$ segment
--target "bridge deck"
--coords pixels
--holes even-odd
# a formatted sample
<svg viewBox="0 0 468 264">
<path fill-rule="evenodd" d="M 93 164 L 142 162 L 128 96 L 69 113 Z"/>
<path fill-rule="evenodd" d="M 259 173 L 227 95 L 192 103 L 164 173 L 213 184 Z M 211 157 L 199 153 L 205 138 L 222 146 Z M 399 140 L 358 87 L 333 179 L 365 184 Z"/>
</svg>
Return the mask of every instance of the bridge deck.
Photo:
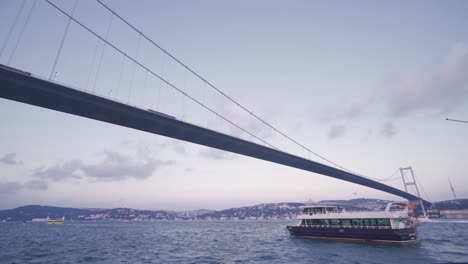
<svg viewBox="0 0 468 264">
<path fill-rule="evenodd" d="M 0 97 L 11 100 L 88 118 L 164 136 L 198 144 L 279 164 L 328 176 L 383 191 L 410 200 L 419 200 L 416 196 L 378 182 L 335 168 L 264 146 L 175 119 L 171 116 L 159 114 L 155 112 L 131 106 L 105 98 L 32 76 L 28 73 L 5 67 L 0 67 Z M 431 204 L 425 200 L 425 204 Z"/>
</svg>

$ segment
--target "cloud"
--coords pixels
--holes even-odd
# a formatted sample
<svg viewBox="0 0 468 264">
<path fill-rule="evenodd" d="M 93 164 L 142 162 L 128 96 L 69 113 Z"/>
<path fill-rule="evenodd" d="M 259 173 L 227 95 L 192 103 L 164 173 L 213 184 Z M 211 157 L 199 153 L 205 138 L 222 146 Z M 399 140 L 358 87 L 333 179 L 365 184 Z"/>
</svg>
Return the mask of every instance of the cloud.
<svg viewBox="0 0 468 264">
<path fill-rule="evenodd" d="M 373 134 L 373 130 L 371 129 L 370 128 L 367 132 L 367 134 L 362 137 L 361 140 L 362 141 L 368 141 Z"/>
<path fill-rule="evenodd" d="M 42 180 L 32 180 L 23 184 L 23 187 L 26 188 L 33 190 L 47 190 L 48 188 L 48 184 L 46 181 Z"/>
<path fill-rule="evenodd" d="M 412 113 L 425 110 L 437 114 L 444 114 L 466 103 L 468 99 L 468 48 L 466 44 L 461 43 L 456 44 L 445 58 L 442 64 L 431 74 L 425 78 L 412 74 L 408 74 L 395 77 L 389 80 L 385 86 L 387 89 L 385 96 L 387 109 L 393 117 L 403 117 Z"/>
<path fill-rule="evenodd" d="M 344 135 L 345 133 L 345 127 L 342 125 L 335 125 L 331 126 L 328 132 L 328 137 L 330 140 L 335 139 Z"/>
<path fill-rule="evenodd" d="M 115 152 L 106 151 L 104 154 L 105 158 L 96 164 L 86 165 L 82 166 L 81 169 L 87 176 L 97 180 L 110 181 L 118 181 L 128 179 L 130 178 L 141 179 L 149 178 L 155 170 L 174 163 L 171 161 L 161 161 L 150 158 L 140 161 L 128 156 Z"/>
<path fill-rule="evenodd" d="M 0 157 L 0 164 L 13 165 L 20 165 L 24 163 L 21 161 L 16 160 L 16 153 L 14 152 L 13 152 L 5 154 L 1 159 Z"/>
<path fill-rule="evenodd" d="M 203 150 L 202 150 L 199 152 L 203 157 L 215 160 L 231 160 L 237 158 L 237 155 L 232 154 L 228 152 L 212 148 L 207 148 Z"/>
<path fill-rule="evenodd" d="M 169 148 L 173 150 L 176 153 L 180 155 L 187 155 L 188 153 L 184 145 L 188 143 L 182 143 L 181 141 L 177 140 L 170 140 L 162 143 L 159 145 L 163 148 Z"/>
<path fill-rule="evenodd" d="M 0 196 L 3 195 L 9 195 L 14 194 L 23 189 L 38 190 L 45 190 L 49 187 L 48 186 L 47 182 L 40 180 L 32 180 L 25 183 L 15 182 L 0 182 Z"/>
<path fill-rule="evenodd" d="M 399 131 L 399 129 L 391 122 L 386 122 L 383 126 L 380 131 L 380 135 L 384 136 L 388 138 L 390 138 L 396 135 Z"/>
<path fill-rule="evenodd" d="M 20 190 L 23 187 L 21 183 L 15 182 L 5 182 L 1 183 L 0 181 L 0 195 L 6 195 L 13 194 Z"/>
<path fill-rule="evenodd" d="M 173 150 L 176 154 L 185 156 L 189 154 L 186 147 L 188 143 L 178 140 L 174 139 L 170 139 L 162 142 L 155 141 L 137 140 L 125 140 L 120 143 L 125 149 L 132 150 L 136 149 L 137 156 L 145 158 L 151 155 L 153 150 L 157 149 L 158 151 L 167 150 Z"/>
<path fill-rule="evenodd" d="M 369 116 L 385 116 L 393 119 L 402 118 L 415 113 L 426 113 L 432 115 L 439 115 L 446 114 L 460 107 L 468 102 L 468 45 L 464 43 L 458 43 L 453 46 L 439 64 L 435 66 L 433 71 L 422 76 L 414 73 L 401 73 L 388 77 L 372 95 L 353 105 L 335 109 L 327 110 L 323 117 L 318 118 L 322 122 L 345 122 Z M 306 111 L 309 115 L 311 110 Z"/>
<path fill-rule="evenodd" d="M 50 167 L 40 167 L 34 171 L 33 176 L 44 180 L 59 181 L 69 179 L 79 179 L 85 177 L 100 181 L 119 181 L 132 178 L 139 179 L 144 179 L 150 177 L 154 171 L 163 167 L 173 164 L 173 161 L 161 161 L 150 157 L 150 153 L 142 151 L 137 154 L 138 159 L 136 159 L 131 156 L 121 154 L 117 152 L 109 151 L 104 151 L 102 154 L 103 158 L 99 162 L 92 164 L 86 164 L 85 162 L 78 160 L 72 160 L 56 164 Z"/>
<path fill-rule="evenodd" d="M 334 122 L 349 121 L 357 119 L 368 114 L 366 111 L 370 103 L 370 100 L 364 103 L 360 104 L 357 104 L 339 109 L 335 109 L 329 110 L 326 111 L 325 115 L 319 118 L 319 120 L 326 123 L 329 122 Z M 315 109 L 311 110 L 308 111 L 310 112 L 314 112 L 317 110 Z"/>
<path fill-rule="evenodd" d="M 79 169 L 84 165 L 82 161 L 78 160 L 71 160 L 56 164 L 50 167 L 45 167 L 43 166 L 34 170 L 33 175 L 36 178 L 40 178 L 46 180 L 59 181 L 65 179 L 73 178 L 78 179 L 82 177 L 79 173 Z"/>
</svg>

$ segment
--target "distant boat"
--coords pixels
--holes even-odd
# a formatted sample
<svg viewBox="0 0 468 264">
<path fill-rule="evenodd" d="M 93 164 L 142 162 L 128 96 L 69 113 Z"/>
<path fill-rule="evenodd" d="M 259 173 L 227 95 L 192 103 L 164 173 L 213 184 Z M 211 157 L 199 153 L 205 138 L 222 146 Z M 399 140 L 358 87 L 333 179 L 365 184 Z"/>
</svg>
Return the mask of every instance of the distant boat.
<svg viewBox="0 0 468 264">
<path fill-rule="evenodd" d="M 66 217 L 64 217 L 57 219 L 50 219 L 48 216 L 46 219 L 47 224 L 64 224 L 65 218 Z"/>
<path fill-rule="evenodd" d="M 427 215 L 422 215 L 417 218 L 418 222 L 418 224 L 422 222 L 430 222 L 431 220 L 429 216 Z"/>
<path fill-rule="evenodd" d="M 47 222 L 47 218 L 34 218 L 30 221 L 33 222 Z"/>
</svg>

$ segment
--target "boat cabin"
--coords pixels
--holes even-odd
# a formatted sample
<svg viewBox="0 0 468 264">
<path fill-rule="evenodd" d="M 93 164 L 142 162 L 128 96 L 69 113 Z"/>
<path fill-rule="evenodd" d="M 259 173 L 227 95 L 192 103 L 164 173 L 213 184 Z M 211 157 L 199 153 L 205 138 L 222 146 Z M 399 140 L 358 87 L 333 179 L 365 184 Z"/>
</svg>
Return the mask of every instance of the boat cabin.
<svg viewBox="0 0 468 264">
<path fill-rule="evenodd" d="M 391 226 L 391 220 L 387 218 L 366 218 L 362 219 L 303 219 L 300 224 L 300 226 L 307 227 L 359 227 L 390 228 Z"/>
<path fill-rule="evenodd" d="M 338 207 L 336 206 L 302 206 L 302 213 L 308 215 L 322 214 L 333 213 L 338 213 Z"/>
<path fill-rule="evenodd" d="M 414 220 L 410 219 L 411 216 L 408 211 L 408 204 L 404 203 L 397 203 L 388 203 L 384 211 L 351 211 L 341 210 L 336 206 L 327 206 L 323 205 L 309 206 L 301 206 L 302 214 L 297 217 L 302 220 L 299 225 L 305 227 L 342 227 L 365 228 L 372 228 L 389 229 L 393 226 L 395 228 L 404 228 L 415 224 Z"/>
</svg>

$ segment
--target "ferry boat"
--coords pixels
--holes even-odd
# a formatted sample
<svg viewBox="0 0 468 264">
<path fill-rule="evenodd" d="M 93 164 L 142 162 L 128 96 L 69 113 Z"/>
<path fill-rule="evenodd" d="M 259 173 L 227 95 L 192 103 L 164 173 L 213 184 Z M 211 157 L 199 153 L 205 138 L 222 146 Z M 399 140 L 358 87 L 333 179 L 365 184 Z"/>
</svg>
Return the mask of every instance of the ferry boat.
<svg viewBox="0 0 468 264">
<path fill-rule="evenodd" d="M 54 225 L 60 224 L 64 224 L 65 218 L 66 217 L 64 217 L 57 219 L 50 219 L 48 216 L 46 219 L 47 224 L 56 224 Z"/>
<path fill-rule="evenodd" d="M 302 212 L 297 218 L 301 220 L 299 224 L 295 226 L 286 226 L 291 236 L 328 240 L 358 242 L 397 243 L 405 243 L 418 241 L 417 225 L 417 220 L 414 216 L 413 210 L 414 206 L 406 203 L 397 203 L 393 202 L 387 204 L 384 211 L 351 211 L 339 210 L 337 206 L 301 206 Z"/>
</svg>

